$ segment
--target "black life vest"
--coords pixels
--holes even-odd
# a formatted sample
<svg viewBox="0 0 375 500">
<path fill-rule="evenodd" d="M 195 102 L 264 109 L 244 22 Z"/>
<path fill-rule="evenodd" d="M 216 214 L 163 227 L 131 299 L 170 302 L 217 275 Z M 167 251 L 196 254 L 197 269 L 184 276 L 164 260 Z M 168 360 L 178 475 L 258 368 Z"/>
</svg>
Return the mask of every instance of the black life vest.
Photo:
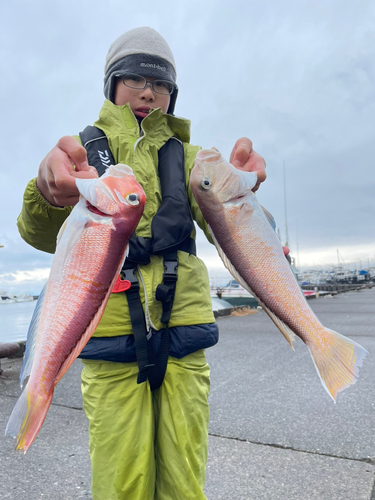
<svg viewBox="0 0 375 500">
<path fill-rule="evenodd" d="M 167 364 L 169 348 L 169 338 L 168 325 L 172 309 L 177 279 L 178 260 L 177 253 L 178 249 L 196 255 L 195 242 L 190 236 L 194 228 L 194 224 L 186 192 L 183 144 L 177 139 L 172 137 L 163 145 L 158 154 L 158 167 L 162 197 L 162 203 L 152 220 L 151 227 L 152 237 L 147 239 L 133 235 L 129 242 L 129 253 L 121 272 L 121 278 L 130 282 L 130 288 L 125 292 L 127 296 L 131 321 L 134 335 L 139 372 L 138 377 L 138 383 L 142 383 L 148 379 L 152 390 L 159 388 L 164 377 Z M 160 349 L 157 356 L 153 350 L 147 331 L 144 314 L 139 294 L 139 285 L 135 270 L 138 264 L 149 264 L 151 254 L 163 255 L 164 261 L 163 282 L 157 288 L 155 298 L 162 303 L 163 313 L 161 320 L 166 326 L 163 335 Z M 86 150 L 89 164 L 97 169 L 100 177 L 108 167 L 115 162 L 106 137 L 103 131 L 96 127 L 88 126 L 79 135 Z"/>
</svg>

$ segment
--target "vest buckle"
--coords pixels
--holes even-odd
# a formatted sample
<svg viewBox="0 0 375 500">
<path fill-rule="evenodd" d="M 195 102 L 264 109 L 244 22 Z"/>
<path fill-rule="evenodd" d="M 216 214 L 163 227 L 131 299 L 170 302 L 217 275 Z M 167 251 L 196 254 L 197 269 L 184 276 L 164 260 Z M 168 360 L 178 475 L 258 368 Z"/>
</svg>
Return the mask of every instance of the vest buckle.
<svg viewBox="0 0 375 500">
<path fill-rule="evenodd" d="M 164 259 L 164 267 L 163 282 L 168 281 L 176 282 L 177 280 L 178 259 L 177 257 L 173 260 L 168 260 Z"/>
<path fill-rule="evenodd" d="M 135 273 L 136 267 L 131 267 L 133 268 L 126 269 L 122 269 L 121 272 L 121 280 L 126 280 L 131 283 L 130 284 L 130 288 L 133 290 L 131 291 L 135 291 L 139 290 L 139 283 L 137 277 Z"/>
</svg>

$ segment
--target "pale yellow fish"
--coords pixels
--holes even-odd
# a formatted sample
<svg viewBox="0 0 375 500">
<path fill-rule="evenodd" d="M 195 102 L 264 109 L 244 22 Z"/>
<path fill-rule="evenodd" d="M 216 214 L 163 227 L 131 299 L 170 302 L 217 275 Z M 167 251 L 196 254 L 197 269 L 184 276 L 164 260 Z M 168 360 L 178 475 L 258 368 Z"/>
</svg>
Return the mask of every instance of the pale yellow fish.
<svg viewBox="0 0 375 500">
<path fill-rule="evenodd" d="M 235 168 L 223 158 L 217 150 L 203 150 L 198 153 L 190 180 L 190 186 L 196 200 L 210 228 L 217 250 L 225 265 L 238 282 L 254 296 L 291 345 L 296 333 L 308 347 L 323 385 L 334 400 L 338 392 L 355 383 L 367 351 L 357 343 L 323 326 L 310 308 L 284 255 L 281 244 L 270 223 L 272 216 L 261 207 L 252 189 L 257 181 L 256 173 L 245 172 Z"/>
</svg>

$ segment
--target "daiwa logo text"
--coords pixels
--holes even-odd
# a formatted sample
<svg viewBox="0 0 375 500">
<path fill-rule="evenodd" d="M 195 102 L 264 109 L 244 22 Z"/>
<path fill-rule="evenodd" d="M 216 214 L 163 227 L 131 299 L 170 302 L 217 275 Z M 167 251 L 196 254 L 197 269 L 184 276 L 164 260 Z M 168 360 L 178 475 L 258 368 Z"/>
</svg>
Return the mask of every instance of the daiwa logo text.
<svg viewBox="0 0 375 500">
<path fill-rule="evenodd" d="M 159 64 L 149 63 L 140 63 L 140 65 L 141 67 L 152 68 L 158 69 L 164 71 L 166 71 L 166 67 L 160 66 Z"/>
<path fill-rule="evenodd" d="M 105 167 L 109 167 L 110 165 L 110 160 L 109 155 L 107 150 L 103 151 L 97 150 L 99 155 L 99 157 L 102 163 Z"/>
</svg>

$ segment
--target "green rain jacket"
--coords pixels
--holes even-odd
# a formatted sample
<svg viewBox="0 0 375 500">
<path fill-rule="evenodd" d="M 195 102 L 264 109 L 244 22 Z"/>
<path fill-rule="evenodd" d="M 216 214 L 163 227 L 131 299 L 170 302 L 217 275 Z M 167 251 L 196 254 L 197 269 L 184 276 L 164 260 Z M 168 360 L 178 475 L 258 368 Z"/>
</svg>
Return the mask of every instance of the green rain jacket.
<svg viewBox="0 0 375 500">
<path fill-rule="evenodd" d="M 115 162 L 129 165 L 145 192 L 147 200 L 144 211 L 136 230 L 136 235 L 146 238 L 151 238 L 151 222 L 162 201 L 158 171 L 158 150 L 173 136 L 182 141 L 184 148 L 186 190 L 193 218 L 212 244 L 207 225 L 189 187 L 189 179 L 196 155 L 200 148 L 189 144 L 190 134 L 190 121 L 165 114 L 159 108 L 151 112 L 141 123 L 142 131 L 129 105 L 117 106 L 106 100 L 94 125 L 104 131 L 107 137 Z M 169 327 L 214 323 L 207 270 L 204 263 L 196 256 L 179 251 L 178 279 L 173 307 Z M 20 235 L 27 243 L 40 250 L 51 253 L 55 251 L 57 234 L 62 224 L 71 211 L 72 207 L 59 208 L 51 206 L 42 196 L 36 186 L 36 180 L 32 179 L 26 187 L 22 209 L 17 222 Z M 150 264 L 138 267 L 137 274 L 140 285 L 140 294 L 145 313 L 147 328 L 162 329 L 165 325 L 161 324 L 162 306 L 155 298 L 156 287 L 163 281 L 163 257 L 152 255 Z M 100 337 L 108 337 L 131 334 L 132 330 L 126 295 L 122 293 L 112 293 L 102 318 L 93 336 Z M 195 229 L 190 237 L 195 239 Z"/>
</svg>

